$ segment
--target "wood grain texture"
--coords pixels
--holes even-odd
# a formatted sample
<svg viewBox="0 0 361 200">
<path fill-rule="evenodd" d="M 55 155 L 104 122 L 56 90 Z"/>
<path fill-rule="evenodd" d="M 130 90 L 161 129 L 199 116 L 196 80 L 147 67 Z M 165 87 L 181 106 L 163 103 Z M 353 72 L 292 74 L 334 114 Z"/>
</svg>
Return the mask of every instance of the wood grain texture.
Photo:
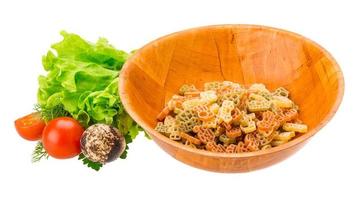
<svg viewBox="0 0 361 200">
<path fill-rule="evenodd" d="M 208 170 L 220 172 L 245 172 L 269 166 L 283 160 L 297 151 L 322 127 L 330 120 L 336 111 L 343 97 L 344 85 L 343 75 L 338 65 L 327 51 L 315 43 L 297 34 L 275 28 L 252 25 L 217 25 L 190 29 L 165 36 L 148 44 L 142 48 L 126 62 L 120 74 L 119 90 L 122 102 L 126 110 L 146 131 L 161 148 L 177 159 L 192 166 Z M 154 130 L 157 115 L 162 109 L 167 101 L 179 88 L 182 84 L 191 83 L 201 88 L 206 81 L 227 80 L 247 85 L 254 83 L 264 83 L 270 90 L 282 86 L 289 90 L 292 98 L 300 108 L 300 117 L 309 127 L 309 132 L 296 138 L 289 143 L 263 151 L 236 154 L 214 153 L 190 148 L 171 140 Z"/>
</svg>

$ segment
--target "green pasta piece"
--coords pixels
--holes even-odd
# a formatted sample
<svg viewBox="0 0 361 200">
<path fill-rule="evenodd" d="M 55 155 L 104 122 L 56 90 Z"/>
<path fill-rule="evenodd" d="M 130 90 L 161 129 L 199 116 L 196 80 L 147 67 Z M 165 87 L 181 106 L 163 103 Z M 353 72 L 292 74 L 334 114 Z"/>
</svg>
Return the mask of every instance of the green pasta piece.
<svg viewBox="0 0 361 200">
<path fill-rule="evenodd" d="M 272 94 L 272 95 L 277 96 L 281 96 L 288 97 L 289 95 L 289 91 L 282 87 L 280 87 L 276 89 Z"/>
<path fill-rule="evenodd" d="M 178 93 L 181 95 L 184 95 L 184 93 L 189 92 L 193 92 L 197 91 L 197 88 L 192 84 L 183 84 L 180 88 Z"/>
<path fill-rule="evenodd" d="M 270 100 L 271 100 L 273 96 L 271 95 L 273 94 L 267 91 L 260 91 L 257 93 L 265 98 L 265 99 Z"/>
<path fill-rule="evenodd" d="M 266 100 L 252 100 L 254 101 L 249 101 L 247 105 L 247 107 L 250 112 L 257 112 L 269 110 L 271 107 L 271 102 Z"/>
<path fill-rule="evenodd" d="M 224 144 L 226 145 L 233 144 L 237 141 L 236 140 L 235 138 L 229 138 L 227 135 L 223 134 L 219 136 L 219 141 L 220 141 Z"/>
<path fill-rule="evenodd" d="M 216 81 L 212 82 L 208 82 L 204 84 L 204 89 L 207 90 L 212 90 L 216 91 L 220 89 L 222 85 L 222 82 Z"/>
<path fill-rule="evenodd" d="M 168 126 L 166 125 L 162 122 L 158 122 L 155 128 L 155 130 L 164 135 L 168 137 L 169 137 L 169 132 L 166 130 L 168 130 Z"/>
<path fill-rule="evenodd" d="M 183 110 L 185 111 L 181 111 L 176 117 L 176 124 L 178 125 L 179 131 L 189 132 L 192 131 L 193 127 L 201 124 L 201 122 L 198 117 L 196 112 L 192 110 Z"/>
<path fill-rule="evenodd" d="M 234 92 L 226 93 L 220 96 L 217 102 L 220 106 L 223 102 L 223 101 L 228 100 L 233 102 L 235 107 L 237 107 L 241 102 L 241 100 L 243 96 L 246 93 L 243 91 L 238 91 Z"/>
</svg>

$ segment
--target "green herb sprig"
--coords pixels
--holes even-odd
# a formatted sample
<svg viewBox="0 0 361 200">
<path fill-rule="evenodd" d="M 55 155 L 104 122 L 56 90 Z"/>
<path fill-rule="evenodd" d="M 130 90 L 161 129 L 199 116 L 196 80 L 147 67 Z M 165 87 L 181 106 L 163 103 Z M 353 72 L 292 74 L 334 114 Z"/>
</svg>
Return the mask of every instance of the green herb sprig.
<svg viewBox="0 0 361 200">
<path fill-rule="evenodd" d="M 39 141 L 36 145 L 34 150 L 32 154 L 32 161 L 33 163 L 38 162 L 43 159 L 48 159 L 49 155 L 48 154 L 43 147 L 43 144 L 40 142 Z"/>
<path fill-rule="evenodd" d="M 63 117 L 70 116 L 70 113 L 64 109 L 63 105 L 61 104 L 56 105 L 52 107 L 48 107 L 40 105 L 41 104 L 36 104 L 33 109 L 41 113 L 41 118 L 46 122 L 50 121 L 51 120 L 59 117 Z"/>
</svg>

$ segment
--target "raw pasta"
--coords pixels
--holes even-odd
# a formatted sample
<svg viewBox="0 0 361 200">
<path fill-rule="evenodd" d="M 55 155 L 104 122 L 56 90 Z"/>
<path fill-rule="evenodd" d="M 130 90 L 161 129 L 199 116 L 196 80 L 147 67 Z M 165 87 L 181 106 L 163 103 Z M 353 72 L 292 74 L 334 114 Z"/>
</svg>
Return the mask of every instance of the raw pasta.
<svg viewBox="0 0 361 200">
<path fill-rule="evenodd" d="M 234 103 L 232 101 L 226 100 L 222 102 L 222 106 L 220 107 L 218 115 L 220 122 L 224 122 L 228 124 L 229 123 L 232 121 L 232 115 L 231 113 L 234 108 Z"/>
<path fill-rule="evenodd" d="M 248 102 L 247 107 L 250 112 L 255 112 L 266 111 L 270 109 L 271 107 L 272 102 L 269 101 L 265 99 L 263 100 L 252 100 Z"/>
<path fill-rule="evenodd" d="M 290 131 L 303 133 L 307 132 L 307 126 L 305 124 L 291 123 L 287 123 L 283 124 L 283 129 L 286 131 Z"/>
<path fill-rule="evenodd" d="M 181 95 L 183 95 L 188 92 L 195 92 L 197 91 L 196 87 L 192 84 L 185 84 L 180 87 L 182 88 L 180 88 L 178 93 Z"/>
<path fill-rule="evenodd" d="M 155 130 L 174 141 L 181 143 L 189 147 L 213 152 L 224 153 L 240 153 L 264 150 L 284 144 L 300 134 L 307 132 L 307 126 L 298 117 L 298 107 L 290 98 L 289 92 L 285 88 L 280 87 L 273 91 L 269 91 L 264 84 L 254 84 L 247 88 L 239 84 L 228 81 L 216 81 L 204 83 L 204 90 L 197 89 L 193 84 L 186 84 L 180 87 L 178 94 L 172 96 L 164 108 L 157 117 L 158 121 L 156 125 Z"/>
</svg>

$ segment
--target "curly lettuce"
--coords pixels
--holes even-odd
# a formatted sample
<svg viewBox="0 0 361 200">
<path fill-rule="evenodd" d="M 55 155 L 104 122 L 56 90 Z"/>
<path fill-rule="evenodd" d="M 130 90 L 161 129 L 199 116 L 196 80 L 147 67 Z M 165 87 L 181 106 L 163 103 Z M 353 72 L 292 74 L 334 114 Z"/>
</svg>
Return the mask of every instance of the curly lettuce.
<svg viewBox="0 0 361 200">
<path fill-rule="evenodd" d="M 53 51 L 49 51 L 42 59 L 43 66 L 47 74 L 44 76 L 39 76 L 38 103 L 41 107 L 50 108 L 61 105 L 74 118 L 80 121 L 86 127 L 96 123 L 103 123 L 115 126 L 124 134 L 129 134 L 133 140 L 138 133 L 140 129 L 125 111 L 121 103 L 118 93 L 118 77 L 119 71 L 126 60 L 130 56 L 126 52 L 115 49 L 106 39 L 101 38 L 94 44 L 82 39 L 80 36 L 62 31 L 61 34 L 64 38 L 61 42 L 51 45 Z"/>
</svg>

